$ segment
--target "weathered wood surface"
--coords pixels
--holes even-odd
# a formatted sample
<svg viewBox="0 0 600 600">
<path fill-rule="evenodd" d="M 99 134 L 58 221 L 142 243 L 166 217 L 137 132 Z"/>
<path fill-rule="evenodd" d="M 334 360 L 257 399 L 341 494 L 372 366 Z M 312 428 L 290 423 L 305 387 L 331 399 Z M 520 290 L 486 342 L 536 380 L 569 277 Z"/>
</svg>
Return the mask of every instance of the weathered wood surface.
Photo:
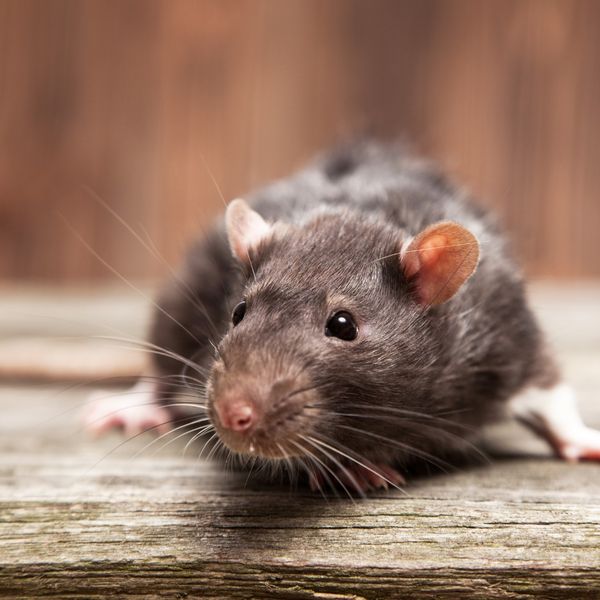
<svg viewBox="0 0 600 600">
<path fill-rule="evenodd" d="M 107 596 L 134 598 L 192 597 L 249 598 L 455 598 L 467 593 L 474 598 L 600 598 L 600 464 L 567 465 L 547 457 L 544 447 L 518 426 L 507 425 L 490 432 L 488 445 L 497 447 L 493 464 L 412 481 L 405 495 L 390 492 L 354 502 L 336 499 L 327 501 L 308 492 L 246 480 L 246 475 L 223 472 L 221 466 L 199 463 L 177 443 L 156 453 L 153 446 L 136 456 L 151 438 L 133 440 L 106 456 L 122 440 L 117 436 L 90 441 L 78 429 L 77 412 L 88 390 L 59 385 L 5 385 L 0 392 L 0 597 L 97 598 Z M 596 400 L 600 384 L 600 286 L 574 286 L 569 289 L 538 287 L 535 297 L 542 316 L 560 347 L 567 373 L 575 382 L 588 420 L 600 426 L 600 404 Z M 137 333 L 142 320 L 138 302 L 118 302 L 119 312 L 107 301 L 96 313 L 96 325 L 87 325 L 86 334 L 108 323 Z M 17 303 L 7 295 L 0 303 L 0 326 L 12 336 L 17 332 L 11 302 L 25 315 L 32 301 Z M 46 332 L 56 334 L 56 323 L 46 317 Z M 136 319 L 123 318 L 128 309 Z M 525 451 L 528 457 L 518 458 L 515 453 Z M 47 308 L 47 317 L 57 312 Z"/>
</svg>

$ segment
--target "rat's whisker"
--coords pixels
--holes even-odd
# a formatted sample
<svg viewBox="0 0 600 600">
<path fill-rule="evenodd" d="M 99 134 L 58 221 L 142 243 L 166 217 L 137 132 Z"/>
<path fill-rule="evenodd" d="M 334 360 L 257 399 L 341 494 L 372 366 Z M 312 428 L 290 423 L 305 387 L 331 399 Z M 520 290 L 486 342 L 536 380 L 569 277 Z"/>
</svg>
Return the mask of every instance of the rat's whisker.
<svg viewBox="0 0 600 600">
<path fill-rule="evenodd" d="M 345 487 L 343 481 L 338 476 L 332 468 L 323 461 L 313 452 L 304 445 L 292 441 L 315 466 L 317 470 L 323 477 L 325 481 L 335 496 L 339 498 L 338 487 L 330 477 L 329 474 L 336 480 L 349 498 L 353 501 L 353 497 Z M 315 477 L 314 471 L 308 470 L 309 482 L 311 477 Z M 317 486 L 323 497 L 327 497 L 319 484 Z M 317 451 L 321 452 L 318 448 Z"/>
<path fill-rule="evenodd" d="M 204 434 L 215 426 L 211 423 L 203 427 L 196 432 L 188 441 L 184 447 L 182 455 L 185 456 L 187 450 L 192 443 L 204 435 Z M 209 420 L 209 418 L 206 419 Z"/>
<path fill-rule="evenodd" d="M 123 381 L 123 376 L 115 376 L 113 377 L 105 377 L 76 383 L 62 388 L 58 391 L 48 396 L 46 400 L 51 401 L 63 394 L 92 386 L 105 385 L 112 385 Z M 78 410 L 92 403 L 97 399 L 90 394 L 85 400 L 78 402 L 72 406 L 51 416 L 39 422 L 39 426 L 41 427 L 76 410 Z M 176 383 L 162 381 L 173 376 L 168 375 L 166 376 L 158 376 L 142 375 L 137 378 L 137 381 L 155 381 L 160 380 L 162 385 L 166 387 L 181 388 Z M 134 393 L 144 393 L 140 391 L 134 391 L 132 388 L 128 390 L 115 391 L 112 395 L 106 395 L 109 397 Z M 177 394 L 186 397 L 197 397 L 181 392 Z M 199 397 L 206 391 L 205 390 L 197 390 Z M 190 388 L 192 392 L 196 388 Z"/>
<path fill-rule="evenodd" d="M 138 341 L 125 338 L 121 338 L 105 336 L 92 336 L 98 339 L 106 339 L 112 341 L 118 341 L 140 346 L 137 350 L 147 352 L 159 356 L 165 356 L 191 368 L 201 375 L 207 375 L 208 371 L 179 354 L 165 349 L 149 342 L 141 343 Z"/>
<path fill-rule="evenodd" d="M 228 204 L 222 191 L 217 181 L 217 180 L 209 166 L 204 154 L 200 151 L 199 156 L 208 175 L 224 206 L 227 208 Z"/>
<path fill-rule="evenodd" d="M 379 434 L 358 428 L 342 424 L 338 424 L 338 426 L 346 430 L 355 432 L 379 440 L 403 450 L 414 456 L 418 457 L 430 463 L 446 472 L 446 469 L 451 469 L 452 467 L 449 463 L 425 451 L 416 448 L 408 444 L 383 436 Z"/>
<path fill-rule="evenodd" d="M 106 453 L 85 471 L 86 476 L 102 462 L 111 455 L 126 444 L 139 437 L 147 433 L 158 429 L 166 425 L 179 422 L 184 419 L 184 418 L 176 418 L 178 419 L 170 419 L 147 428 L 129 437 L 114 447 Z M 190 417 L 184 417 L 187 419 Z"/>
<path fill-rule="evenodd" d="M 296 467 L 297 473 L 297 481 L 299 481 L 301 476 L 303 472 L 307 474 L 310 483 L 310 469 L 307 463 L 308 457 L 306 459 L 296 455 L 293 459 L 294 466 Z M 321 494 L 325 497 L 325 496 L 321 490 Z"/>
<path fill-rule="evenodd" d="M 138 287 L 132 283 L 115 268 L 102 258 L 98 252 L 87 242 L 83 238 L 63 215 L 60 212 L 59 215 L 67 227 L 71 232 L 90 253 L 98 260 L 110 271 L 129 287 L 136 292 L 156 309 L 174 323 L 199 344 L 203 344 L 192 332 L 149 296 Z"/>
<path fill-rule="evenodd" d="M 378 471 L 376 465 L 372 465 L 368 459 L 339 441 L 320 432 L 317 439 L 315 436 L 315 441 L 323 443 L 329 443 L 330 449 L 339 453 L 344 457 L 354 462 L 360 466 L 365 468 L 369 471 L 381 477 L 396 489 L 406 495 L 406 492 L 384 476 L 384 474 Z M 365 464 L 363 461 L 369 462 L 369 465 Z"/>
<path fill-rule="evenodd" d="M 246 488 L 251 477 L 253 471 L 259 459 L 255 456 L 250 456 L 249 458 L 249 462 L 250 468 L 247 475 L 245 479 L 244 488 Z"/>
<path fill-rule="evenodd" d="M 351 472 L 333 455 L 326 450 L 320 441 L 311 436 L 300 435 L 299 437 L 323 454 L 340 469 L 340 470 L 348 479 L 354 487 L 356 492 L 364 498 L 365 494 L 357 480 Z M 339 481 L 343 488 L 350 498 L 353 498 L 353 496 L 342 482 L 341 478 L 336 475 L 335 477 L 337 481 Z M 315 455 L 315 459 L 320 460 Z"/>
<path fill-rule="evenodd" d="M 140 235 L 122 216 L 98 195 L 93 189 L 88 186 L 83 187 L 95 200 L 99 204 L 130 233 L 153 257 L 161 262 L 169 271 L 174 281 L 187 298 L 199 311 L 207 320 L 209 324 L 213 329 L 213 333 L 218 336 L 219 332 L 208 312 L 206 308 L 194 294 L 190 286 L 180 276 L 158 250 L 154 244 L 150 245 Z"/>
<path fill-rule="evenodd" d="M 139 450 L 133 455 L 132 460 L 136 458 L 158 442 L 180 430 L 190 427 L 193 427 L 201 422 L 205 422 L 207 418 L 198 419 L 190 422 L 188 417 L 187 422 L 172 429 L 164 433 L 152 440 L 141 449 Z M 177 436 L 155 450 L 154 454 L 161 451 L 171 443 L 183 436 L 193 432 L 185 431 L 181 436 Z"/>
<path fill-rule="evenodd" d="M 216 442 L 213 447 L 209 452 L 209 453 L 206 458 L 206 461 L 209 463 L 216 451 L 220 446 L 224 446 L 223 442 L 220 439 L 217 434 L 217 437 Z"/>
<path fill-rule="evenodd" d="M 154 452 L 161 451 L 166 447 L 173 443 L 177 440 L 189 435 L 195 435 L 199 431 L 205 433 L 214 427 L 210 423 L 202 425 L 200 424 L 205 422 L 209 419 L 205 419 L 194 421 L 193 428 L 178 435 L 176 437 L 169 440 Z M 187 424 L 191 426 L 193 424 Z M 184 453 L 181 455 L 184 456 Z"/>
<path fill-rule="evenodd" d="M 240 462 L 237 454 L 233 453 L 230 449 L 223 445 L 222 450 L 226 454 L 225 463 L 225 468 L 231 472 L 235 471 L 239 468 Z"/>
<path fill-rule="evenodd" d="M 158 403 L 154 400 L 132 404 L 128 404 L 117 409 L 103 413 L 98 417 L 94 419 L 85 421 L 85 424 L 78 428 L 77 432 L 81 432 L 94 425 L 101 422 L 107 418 L 129 410 L 145 406 L 154 406 Z M 206 406 L 194 403 L 173 402 L 165 405 L 166 408 L 179 406 L 197 408 L 206 410 Z M 103 399 L 108 399 L 112 397 L 119 397 L 125 394 L 117 394 L 113 395 L 104 396 Z M 139 394 L 143 392 L 129 392 L 129 395 Z"/>
<path fill-rule="evenodd" d="M 401 492 L 406 493 L 403 489 L 384 475 L 362 461 L 352 456 L 348 453 L 328 444 L 324 440 L 309 436 L 314 442 L 329 449 L 330 450 L 351 461 L 380 477 L 390 485 Z M 345 446 L 337 442 L 339 446 L 342 447 L 353 454 L 355 453 Z M 321 434 L 321 437 L 326 437 Z"/>
<path fill-rule="evenodd" d="M 158 356 L 164 356 L 182 364 L 182 365 L 191 367 L 198 371 L 200 374 L 205 376 L 208 372 L 208 369 L 204 369 L 189 359 L 175 352 L 148 342 L 144 342 L 123 338 L 104 336 L 91 336 L 91 339 L 103 339 L 115 342 L 116 341 L 120 341 L 129 345 L 121 347 L 129 347 L 134 346 L 136 350 L 149 352 Z M 182 374 L 171 374 L 171 376 L 176 376 L 183 379 Z"/>
<path fill-rule="evenodd" d="M 285 464 L 289 474 L 290 480 L 291 485 L 296 481 L 297 483 L 297 469 L 293 462 L 290 459 L 289 453 L 286 450 L 278 441 L 275 444 L 281 454 L 281 460 Z"/>
<path fill-rule="evenodd" d="M 443 427 L 421 422 L 413 421 L 399 415 L 398 416 L 386 414 L 382 415 L 377 415 L 357 413 L 345 413 L 332 411 L 330 416 L 378 420 L 384 420 L 389 421 L 391 417 L 399 419 L 399 424 L 404 425 L 405 429 L 413 436 L 417 432 L 422 433 L 423 428 L 437 435 L 442 436 L 455 441 L 471 450 L 487 463 L 491 462 L 489 457 L 468 438 L 457 434 Z M 456 423 L 451 422 L 454 426 L 467 430 L 472 434 L 475 430 L 466 426 Z M 370 434 L 365 431 L 364 434 Z"/>
<path fill-rule="evenodd" d="M 470 432 L 475 431 L 470 427 L 458 422 L 431 414 L 431 415 L 426 414 L 391 406 L 378 406 L 374 404 L 363 404 L 353 403 L 350 408 L 363 408 L 370 413 L 347 413 L 338 412 L 337 414 L 341 416 L 354 417 L 369 419 L 396 418 L 403 420 L 408 424 L 416 422 L 426 427 L 435 427 L 435 425 L 431 425 L 431 421 L 448 426 L 466 430 Z M 378 411 L 386 415 L 378 415 L 370 414 Z M 423 418 L 426 422 L 416 421 Z M 436 428 L 442 430 L 441 428 Z"/>
<path fill-rule="evenodd" d="M 205 450 L 210 443 L 216 438 L 218 439 L 218 434 L 216 431 L 205 443 L 200 451 L 200 452 L 197 457 L 197 462 L 199 462 L 202 458 L 202 456 Z"/>
<path fill-rule="evenodd" d="M 396 407 L 378 405 L 374 403 L 370 404 L 366 403 L 362 403 L 352 402 L 350 406 L 353 408 L 363 408 L 371 412 L 378 411 L 398 416 L 399 417 L 406 417 L 415 418 L 438 422 L 447 425 L 464 429 L 470 429 L 468 426 L 446 418 L 441 416 L 435 414 L 429 414 L 407 409 Z M 460 412 L 466 412 L 463 410 L 454 410 L 456 411 L 444 412 L 444 414 L 450 414 Z"/>
<path fill-rule="evenodd" d="M 303 445 L 293 440 L 289 441 L 298 448 L 302 454 L 307 456 L 312 462 L 323 477 L 329 487 L 338 498 L 339 496 L 336 486 L 329 476 L 328 472 L 332 474 L 334 478 L 338 480 L 340 484 L 344 487 L 342 483 L 331 468 L 323 462 L 310 450 Z M 314 472 L 305 467 L 309 478 L 314 477 Z M 319 484 L 318 488 L 321 494 L 325 499 L 327 497 Z"/>
</svg>

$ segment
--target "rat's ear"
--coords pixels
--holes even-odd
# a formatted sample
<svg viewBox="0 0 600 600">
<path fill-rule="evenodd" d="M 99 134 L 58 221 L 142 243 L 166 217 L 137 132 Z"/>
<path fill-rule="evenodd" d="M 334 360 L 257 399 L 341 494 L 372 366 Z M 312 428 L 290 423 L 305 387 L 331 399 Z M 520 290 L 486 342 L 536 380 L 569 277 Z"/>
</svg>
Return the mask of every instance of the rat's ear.
<svg viewBox="0 0 600 600">
<path fill-rule="evenodd" d="M 252 210 L 244 200 L 240 199 L 234 199 L 227 207 L 225 218 L 226 229 L 229 243 L 233 256 L 243 263 L 248 263 L 250 250 L 257 247 L 261 241 L 267 237 L 271 231 L 271 227 L 256 211 Z"/>
<path fill-rule="evenodd" d="M 410 241 L 400 252 L 401 262 L 405 275 L 415 281 L 420 301 L 426 306 L 434 306 L 442 303 L 451 298 L 476 269 L 479 257 L 479 243 L 472 233 L 457 223 L 446 221 L 430 225 Z"/>
</svg>

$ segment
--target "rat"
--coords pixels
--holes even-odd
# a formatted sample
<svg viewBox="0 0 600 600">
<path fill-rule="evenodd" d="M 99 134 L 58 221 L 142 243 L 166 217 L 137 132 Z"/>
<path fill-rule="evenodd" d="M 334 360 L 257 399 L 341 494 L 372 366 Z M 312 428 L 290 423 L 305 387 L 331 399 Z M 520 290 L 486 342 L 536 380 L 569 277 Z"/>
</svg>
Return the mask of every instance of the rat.
<svg viewBox="0 0 600 600">
<path fill-rule="evenodd" d="M 192 246 L 182 266 L 158 296 L 149 338 L 153 352 L 148 377 L 140 379 L 135 393 L 94 405 L 88 416 L 89 426 L 97 431 L 120 425 L 132 433 L 148 427 L 166 430 L 177 409 L 172 399 L 187 378 L 206 414 L 220 443 L 236 455 L 307 472 L 311 487 L 335 486 L 361 494 L 372 488 L 403 485 L 407 466 L 418 460 L 440 465 L 448 451 L 466 450 L 482 427 L 511 413 L 548 442 L 558 456 L 568 460 L 600 459 L 600 433 L 583 425 L 571 387 L 565 382 L 527 300 L 523 275 L 495 218 L 430 162 L 415 157 L 400 144 L 365 141 L 344 145 L 322 155 L 299 172 L 228 204 L 223 218 Z"/>
</svg>

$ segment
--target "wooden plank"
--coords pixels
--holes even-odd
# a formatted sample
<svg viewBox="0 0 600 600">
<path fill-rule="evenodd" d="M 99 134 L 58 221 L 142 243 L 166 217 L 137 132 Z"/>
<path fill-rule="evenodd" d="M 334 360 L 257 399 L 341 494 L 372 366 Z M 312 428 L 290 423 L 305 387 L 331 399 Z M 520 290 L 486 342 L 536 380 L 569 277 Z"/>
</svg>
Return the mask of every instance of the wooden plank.
<svg viewBox="0 0 600 600">
<path fill-rule="evenodd" d="M 108 595 L 131 598 L 191 597 L 232 598 L 282 597 L 292 599 L 454 598 L 467 592 L 472 598 L 597 598 L 600 593 L 600 464 L 569 465 L 550 458 L 544 445 L 512 423 L 488 431 L 487 444 L 496 457 L 491 465 L 465 465 L 455 472 L 413 479 L 405 493 L 379 493 L 363 500 L 328 498 L 228 470 L 218 463 L 197 462 L 198 445 L 183 454 L 184 438 L 164 447 L 146 435 L 123 444 L 119 435 L 92 441 L 81 432 L 77 418 L 89 390 L 79 387 L 4 384 L 0 394 L 0 598 L 100 598 Z M 534 300 L 555 341 L 559 343 L 568 374 L 576 384 L 587 420 L 600 426 L 600 405 L 597 401 L 600 323 L 597 310 L 600 286 L 581 285 L 576 292 L 540 284 L 534 287 Z M 121 292 L 111 304 L 108 292 L 93 312 L 104 325 L 122 321 L 127 311 L 137 315 L 144 302 Z M 0 309 L 16 302 L 17 293 L 5 294 Z M 44 301 L 39 292 L 30 297 L 30 310 Z M 47 335 L 56 335 L 56 323 L 48 318 Z M 47 297 L 48 314 L 60 308 Z M 11 322 L 5 311 L 0 330 Z M 21 293 L 21 311 L 28 311 Z"/>
</svg>

